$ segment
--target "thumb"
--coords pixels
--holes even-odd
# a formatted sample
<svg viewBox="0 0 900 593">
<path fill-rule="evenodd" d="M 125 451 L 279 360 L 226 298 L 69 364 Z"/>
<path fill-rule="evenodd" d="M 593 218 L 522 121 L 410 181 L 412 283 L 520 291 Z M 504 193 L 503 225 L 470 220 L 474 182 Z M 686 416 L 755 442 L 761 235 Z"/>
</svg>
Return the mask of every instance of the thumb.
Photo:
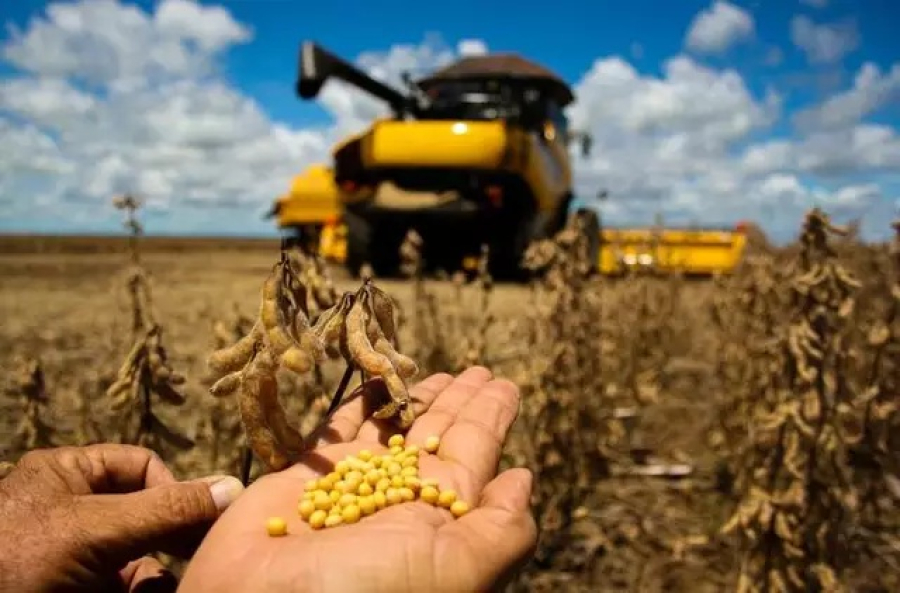
<svg viewBox="0 0 900 593">
<path fill-rule="evenodd" d="M 229 476 L 214 476 L 191 481 L 166 484 L 127 494 L 84 496 L 79 503 L 88 523 L 84 530 L 95 553 L 103 556 L 105 561 L 117 567 L 149 553 L 162 552 L 182 557 L 190 555 L 216 519 L 243 492 L 243 486 L 237 478 Z"/>
<path fill-rule="evenodd" d="M 440 530 L 439 537 L 446 537 L 448 545 L 457 547 L 459 553 L 469 565 L 465 569 L 472 580 L 470 589 L 479 591 L 494 590 L 512 574 L 529 561 L 537 541 L 537 527 L 530 510 L 530 499 L 533 482 L 532 473 L 523 467 L 504 471 L 485 487 L 479 506 Z"/>
</svg>

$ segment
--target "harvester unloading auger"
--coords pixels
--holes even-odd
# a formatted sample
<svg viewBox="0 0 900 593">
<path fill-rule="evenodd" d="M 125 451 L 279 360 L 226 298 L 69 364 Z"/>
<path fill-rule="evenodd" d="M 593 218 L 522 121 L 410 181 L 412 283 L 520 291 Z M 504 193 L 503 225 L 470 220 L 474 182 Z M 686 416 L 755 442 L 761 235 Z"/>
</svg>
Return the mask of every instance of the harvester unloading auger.
<svg viewBox="0 0 900 593">
<path fill-rule="evenodd" d="M 381 276 L 395 275 L 399 268 L 399 247 L 408 229 L 414 229 L 424 238 L 424 258 L 428 269 L 460 270 L 465 257 L 478 254 L 483 244 L 490 247 L 490 272 L 497 278 L 516 278 L 522 274 L 521 259 L 530 241 L 554 235 L 565 223 L 573 198 L 569 144 L 580 136 L 585 153 L 589 147 L 589 138 L 571 132 L 563 109 L 575 99 L 569 86 L 549 71 L 514 54 L 498 54 L 465 58 L 415 83 L 406 77 L 407 93 L 400 93 L 309 41 L 302 44 L 296 93 L 305 100 L 315 99 L 329 78 L 340 79 L 387 103 L 393 116 L 375 121 L 368 129 L 343 141 L 333 151 L 332 173 L 346 235 L 345 265 L 354 276 L 366 262 Z M 593 248 L 592 261 L 599 260 L 599 223 L 593 211 L 582 211 Z"/>
</svg>

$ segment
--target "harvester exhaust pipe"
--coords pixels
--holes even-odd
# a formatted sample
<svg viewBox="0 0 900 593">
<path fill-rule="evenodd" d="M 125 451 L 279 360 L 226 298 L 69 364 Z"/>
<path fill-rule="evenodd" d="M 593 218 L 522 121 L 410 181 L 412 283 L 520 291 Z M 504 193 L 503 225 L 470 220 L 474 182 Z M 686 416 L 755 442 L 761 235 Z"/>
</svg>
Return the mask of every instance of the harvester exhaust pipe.
<svg viewBox="0 0 900 593">
<path fill-rule="evenodd" d="M 396 90 L 374 79 L 347 62 L 328 52 L 311 41 L 301 43 L 296 91 L 301 98 L 308 100 L 315 98 L 320 92 L 326 81 L 332 77 L 340 79 L 365 91 L 387 103 L 398 116 L 410 108 L 410 99 Z"/>
</svg>

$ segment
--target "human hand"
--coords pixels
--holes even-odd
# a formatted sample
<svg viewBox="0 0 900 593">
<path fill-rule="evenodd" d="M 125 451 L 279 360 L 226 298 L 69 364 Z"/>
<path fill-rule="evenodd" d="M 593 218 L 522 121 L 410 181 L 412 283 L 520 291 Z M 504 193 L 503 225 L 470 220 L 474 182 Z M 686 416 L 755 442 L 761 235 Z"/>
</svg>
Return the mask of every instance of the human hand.
<svg viewBox="0 0 900 593">
<path fill-rule="evenodd" d="M 529 511 L 532 477 L 526 469 L 511 469 L 496 477 L 503 442 L 518 412 L 518 389 L 507 381 L 493 380 L 490 371 L 476 366 L 455 378 L 445 374 L 433 375 L 411 390 L 419 416 L 406 435 L 406 443 L 422 445 L 429 435 L 442 437 L 438 454 L 421 457 L 420 476 L 437 478 L 443 488 L 453 488 L 472 508 L 466 515 L 454 520 L 448 511 L 420 501 L 388 507 L 355 523 L 314 532 L 297 514 L 297 505 L 307 481 L 330 471 L 335 462 L 362 449 L 383 450 L 390 432 L 381 422 L 365 419 L 363 397 L 342 406 L 329 423 L 335 442 L 318 447 L 295 466 L 278 473 L 267 475 L 256 481 L 210 531 L 185 572 L 179 591 L 191 592 L 325 592 L 484 591 L 492 589 L 529 558 L 536 541 L 536 526 Z M 264 524 L 270 516 L 286 517 L 289 535 L 279 538 L 268 537 Z"/>
<path fill-rule="evenodd" d="M 162 460 L 150 450 L 130 445 L 103 444 L 87 446 L 36 450 L 25 454 L 0 486 L 0 591 L 32 592 L 57 591 L 124 591 L 148 590 L 151 582 L 157 590 L 174 590 L 178 583 L 155 559 L 143 556 L 152 552 L 164 552 L 187 557 L 217 517 L 243 491 L 239 480 L 224 475 L 188 482 L 177 482 Z"/>
</svg>

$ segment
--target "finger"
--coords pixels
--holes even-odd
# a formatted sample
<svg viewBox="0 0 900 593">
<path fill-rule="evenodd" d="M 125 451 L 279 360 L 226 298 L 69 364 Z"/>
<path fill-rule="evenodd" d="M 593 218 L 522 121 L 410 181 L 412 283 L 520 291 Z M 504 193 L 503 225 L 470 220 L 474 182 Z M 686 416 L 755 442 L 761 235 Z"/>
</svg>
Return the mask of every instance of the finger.
<svg viewBox="0 0 900 593">
<path fill-rule="evenodd" d="M 229 476 L 215 476 L 194 481 L 167 484 L 128 494 L 116 494 L 80 497 L 76 499 L 76 520 L 83 525 L 87 545 L 102 559 L 106 566 L 120 566 L 143 555 L 154 552 L 165 552 L 181 557 L 191 551 L 222 512 L 244 491 L 239 479 Z"/>
<path fill-rule="evenodd" d="M 174 476 L 159 456 L 152 450 L 138 446 L 119 444 L 96 444 L 79 448 L 91 463 L 91 474 L 89 478 L 94 493 L 116 492 L 125 493 L 175 482 Z"/>
<path fill-rule="evenodd" d="M 380 431 L 383 426 L 371 421 L 367 422 L 370 411 L 364 396 L 357 396 L 337 410 L 326 428 L 322 431 L 319 444 L 331 444 L 359 439 L 378 440 Z M 444 373 L 439 373 L 428 377 L 411 389 L 411 394 L 415 406 L 426 410 L 436 395 L 452 381 L 452 376 Z M 414 401 L 420 400 L 420 404 Z"/>
<path fill-rule="evenodd" d="M 491 380 L 493 374 L 488 369 L 480 366 L 476 366 L 468 369 L 460 374 L 444 389 L 437 396 L 427 412 L 417 419 L 407 436 L 407 440 L 411 444 L 423 445 L 428 436 L 442 436 L 454 422 L 458 414 L 463 408 L 481 388 Z"/>
<path fill-rule="evenodd" d="M 474 397 L 460 410 L 453 423 L 443 436 L 437 454 L 440 459 L 454 462 L 465 467 L 471 472 L 473 490 L 475 495 L 495 476 L 506 437 L 518 413 L 519 401 L 519 390 L 515 384 L 506 380 L 499 379 L 491 381 L 482 387 Z"/>
<path fill-rule="evenodd" d="M 120 444 L 98 444 L 78 447 L 62 447 L 31 452 L 23 457 L 19 464 L 29 470 L 42 473 L 48 472 L 62 480 L 73 494 L 120 492 L 131 492 L 145 488 L 175 482 L 175 478 L 156 453 L 143 447 Z"/>
<path fill-rule="evenodd" d="M 125 590 L 131 593 L 174 593 L 178 586 L 178 582 L 174 575 L 162 565 L 159 561 L 152 557 L 146 556 L 130 563 L 119 573 Z"/>
<path fill-rule="evenodd" d="M 499 580 L 516 567 L 528 561 L 534 550 L 537 540 L 537 528 L 529 506 L 533 481 L 532 473 L 523 467 L 504 471 L 485 487 L 479 506 L 457 520 L 447 524 L 438 531 L 438 549 L 453 549 L 447 556 L 468 558 L 467 565 L 451 567 L 456 572 L 463 570 L 473 579 L 465 589 L 483 591 L 494 590 Z"/>
</svg>

